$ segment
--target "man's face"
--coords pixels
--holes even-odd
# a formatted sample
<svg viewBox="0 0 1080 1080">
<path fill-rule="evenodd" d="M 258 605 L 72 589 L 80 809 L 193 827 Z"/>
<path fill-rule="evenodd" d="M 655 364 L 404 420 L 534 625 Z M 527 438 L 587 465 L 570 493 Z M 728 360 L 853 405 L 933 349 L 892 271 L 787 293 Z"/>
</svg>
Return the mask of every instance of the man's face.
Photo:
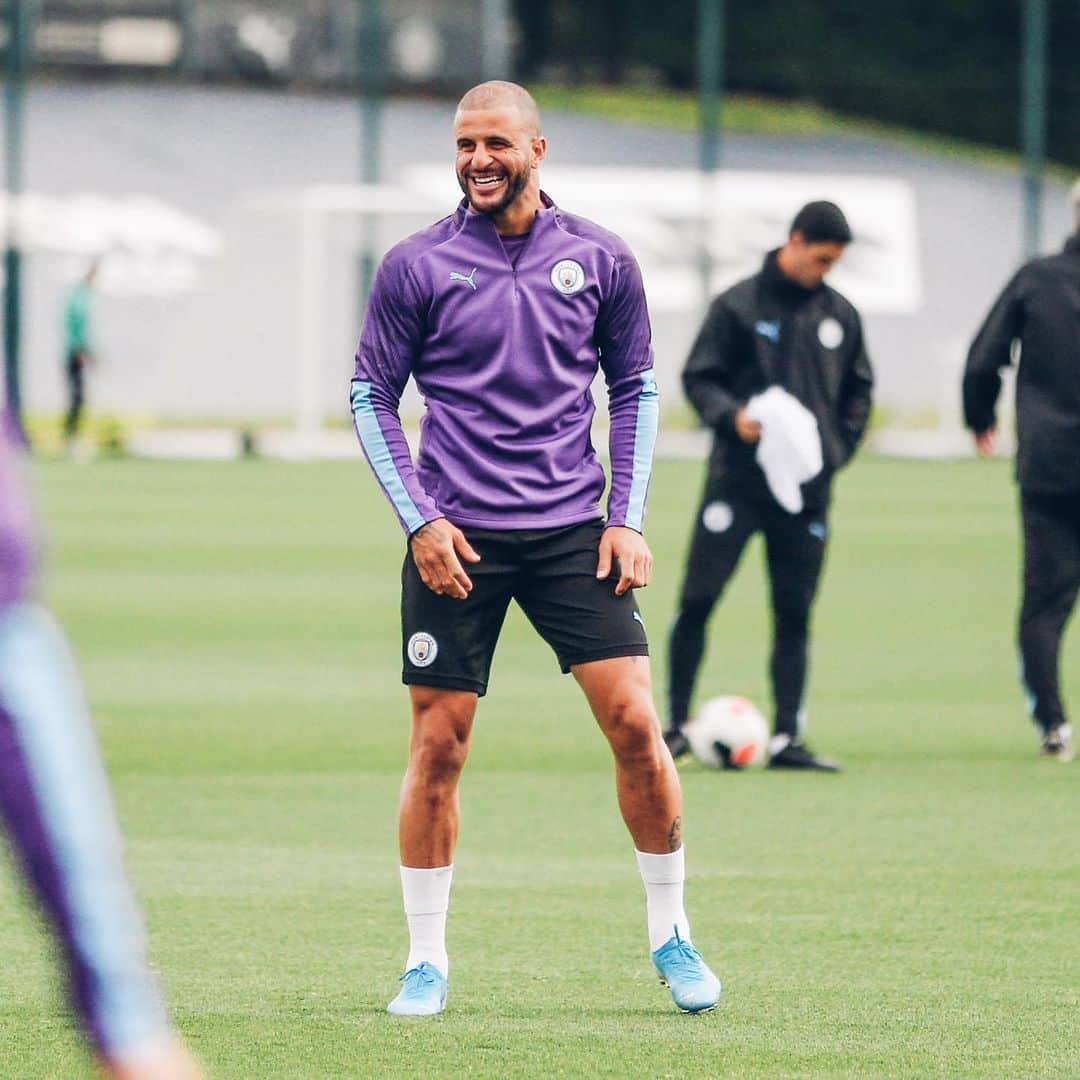
<svg viewBox="0 0 1080 1080">
<path fill-rule="evenodd" d="M 454 133 L 456 144 L 456 171 L 459 184 L 474 210 L 496 218 L 512 205 L 535 177 L 535 170 L 543 156 L 546 146 L 545 140 L 532 131 L 515 107 L 459 112 L 455 120 Z"/>
<path fill-rule="evenodd" d="M 834 241 L 808 242 L 800 231 L 791 232 L 787 246 L 788 255 L 784 262 L 784 272 L 804 288 L 813 289 L 821 285 L 824 279 L 844 253 L 847 245 Z"/>
</svg>

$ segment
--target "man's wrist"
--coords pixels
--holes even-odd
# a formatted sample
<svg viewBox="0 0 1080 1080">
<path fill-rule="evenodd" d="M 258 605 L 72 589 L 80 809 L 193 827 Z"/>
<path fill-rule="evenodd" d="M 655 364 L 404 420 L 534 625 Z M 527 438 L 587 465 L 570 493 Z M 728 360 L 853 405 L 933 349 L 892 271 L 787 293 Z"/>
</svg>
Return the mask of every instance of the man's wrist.
<svg viewBox="0 0 1080 1080">
<path fill-rule="evenodd" d="M 730 435 L 737 435 L 737 417 L 740 411 L 746 406 L 740 402 L 735 404 L 721 413 L 715 425 L 715 429 L 720 433 Z"/>
<path fill-rule="evenodd" d="M 425 521 L 408 535 L 408 541 L 410 542 L 431 525 L 435 522 L 440 520 L 444 520 L 443 516 L 439 516 Z"/>
</svg>

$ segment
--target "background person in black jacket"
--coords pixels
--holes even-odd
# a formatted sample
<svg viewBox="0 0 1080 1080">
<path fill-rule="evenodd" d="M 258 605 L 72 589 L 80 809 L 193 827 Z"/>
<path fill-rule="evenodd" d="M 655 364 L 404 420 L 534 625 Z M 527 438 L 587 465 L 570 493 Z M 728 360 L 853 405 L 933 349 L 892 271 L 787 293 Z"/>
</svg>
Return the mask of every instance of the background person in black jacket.
<svg viewBox="0 0 1080 1080">
<path fill-rule="evenodd" d="M 872 375 L 857 309 L 823 281 L 853 238 L 848 222 L 835 203 L 810 202 L 795 216 L 786 245 L 769 253 L 760 272 L 734 286 L 714 299 L 682 373 L 685 393 L 704 424 L 715 433 L 703 498 L 697 514 L 678 611 L 671 632 L 668 656 L 668 746 L 676 757 L 690 749 L 681 728 L 688 718 L 693 689 L 703 654 L 707 619 L 735 569 L 746 543 L 757 530 L 764 533 L 774 627 L 770 672 L 775 704 L 774 735 L 770 743 L 769 767 L 808 768 L 835 772 L 837 764 L 815 756 L 803 741 L 810 613 L 824 562 L 831 483 L 835 471 L 851 458 L 865 430 L 871 407 Z M 816 416 L 825 468 L 803 488 L 803 511 L 791 514 L 776 501 L 754 456 L 761 426 L 746 414 L 747 399 L 775 384 L 785 389 Z"/>
<path fill-rule="evenodd" d="M 1016 391 L 1017 465 L 1024 543 L 1023 596 L 1019 620 L 1019 642 L 1031 715 L 1041 731 L 1043 753 L 1066 761 L 1073 757 L 1073 737 L 1060 696 L 1058 673 L 1061 638 L 1080 589 L 1080 181 L 1072 191 L 1076 229 L 1060 254 L 1033 260 L 1019 269 L 997 300 L 970 348 L 963 381 L 964 421 L 975 434 L 977 448 L 984 457 L 994 451 L 996 428 L 995 406 L 1001 389 L 1000 369 L 1010 364 L 1014 341 L 1021 345 Z"/>
</svg>

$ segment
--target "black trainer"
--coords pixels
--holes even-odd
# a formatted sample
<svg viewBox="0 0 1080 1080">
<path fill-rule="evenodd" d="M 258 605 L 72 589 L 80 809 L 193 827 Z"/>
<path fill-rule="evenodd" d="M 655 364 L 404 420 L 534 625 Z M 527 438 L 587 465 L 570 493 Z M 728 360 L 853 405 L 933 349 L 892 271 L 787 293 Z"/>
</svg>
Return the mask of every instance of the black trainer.
<svg viewBox="0 0 1080 1080">
<path fill-rule="evenodd" d="M 829 772 L 840 772 L 840 767 L 837 762 L 816 756 L 803 742 L 778 735 L 772 740 L 771 744 L 779 743 L 781 739 L 786 740 L 771 752 L 767 768 L 799 769 Z"/>
<path fill-rule="evenodd" d="M 1071 724 L 1063 724 L 1045 733 L 1042 738 L 1041 751 L 1044 756 L 1054 758 L 1063 762 L 1070 762 L 1074 757 L 1073 734 Z"/>
<path fill-rule="evenodd" d="M 664 740 L 673 758 L 677 762 L 681 759 L 687 758 L 691 751 L 689 741 L 681 729 L 673 728 L 664 732 Z"/>
</svg>

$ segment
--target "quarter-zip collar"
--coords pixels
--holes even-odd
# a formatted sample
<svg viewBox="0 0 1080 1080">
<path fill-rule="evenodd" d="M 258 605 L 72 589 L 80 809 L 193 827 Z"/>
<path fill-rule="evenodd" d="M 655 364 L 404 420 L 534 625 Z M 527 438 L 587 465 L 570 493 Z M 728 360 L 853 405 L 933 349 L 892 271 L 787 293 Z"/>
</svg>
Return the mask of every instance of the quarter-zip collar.
<svg viewBox="0 0 1080 1080">
<path fill-rule="evenodd" d="M 803 301 L 818 292 L 822 285 L 815 288 L 807 288 L 786 275 L 780 267 L 777 258 L 780 248 L 769 251 L 765 258 L 762 267 L 762 281 L 767 289 L 786 301 L 796 303 Z"/>
<path fill-rule="evenodd" d="M 501 243 L 494 221 L 489 215 L 475 211 L 468 202 L 467 198 L 463 198 L 459 204 L 457 212 L 461 219 L 461 231 L 480 238 Z M 531 228 L 528 235 L 534 239 L 558 227 L 558 208 L 547 194 L 541 190 L 542 208 L 536 211 Z"/>
</svg>

